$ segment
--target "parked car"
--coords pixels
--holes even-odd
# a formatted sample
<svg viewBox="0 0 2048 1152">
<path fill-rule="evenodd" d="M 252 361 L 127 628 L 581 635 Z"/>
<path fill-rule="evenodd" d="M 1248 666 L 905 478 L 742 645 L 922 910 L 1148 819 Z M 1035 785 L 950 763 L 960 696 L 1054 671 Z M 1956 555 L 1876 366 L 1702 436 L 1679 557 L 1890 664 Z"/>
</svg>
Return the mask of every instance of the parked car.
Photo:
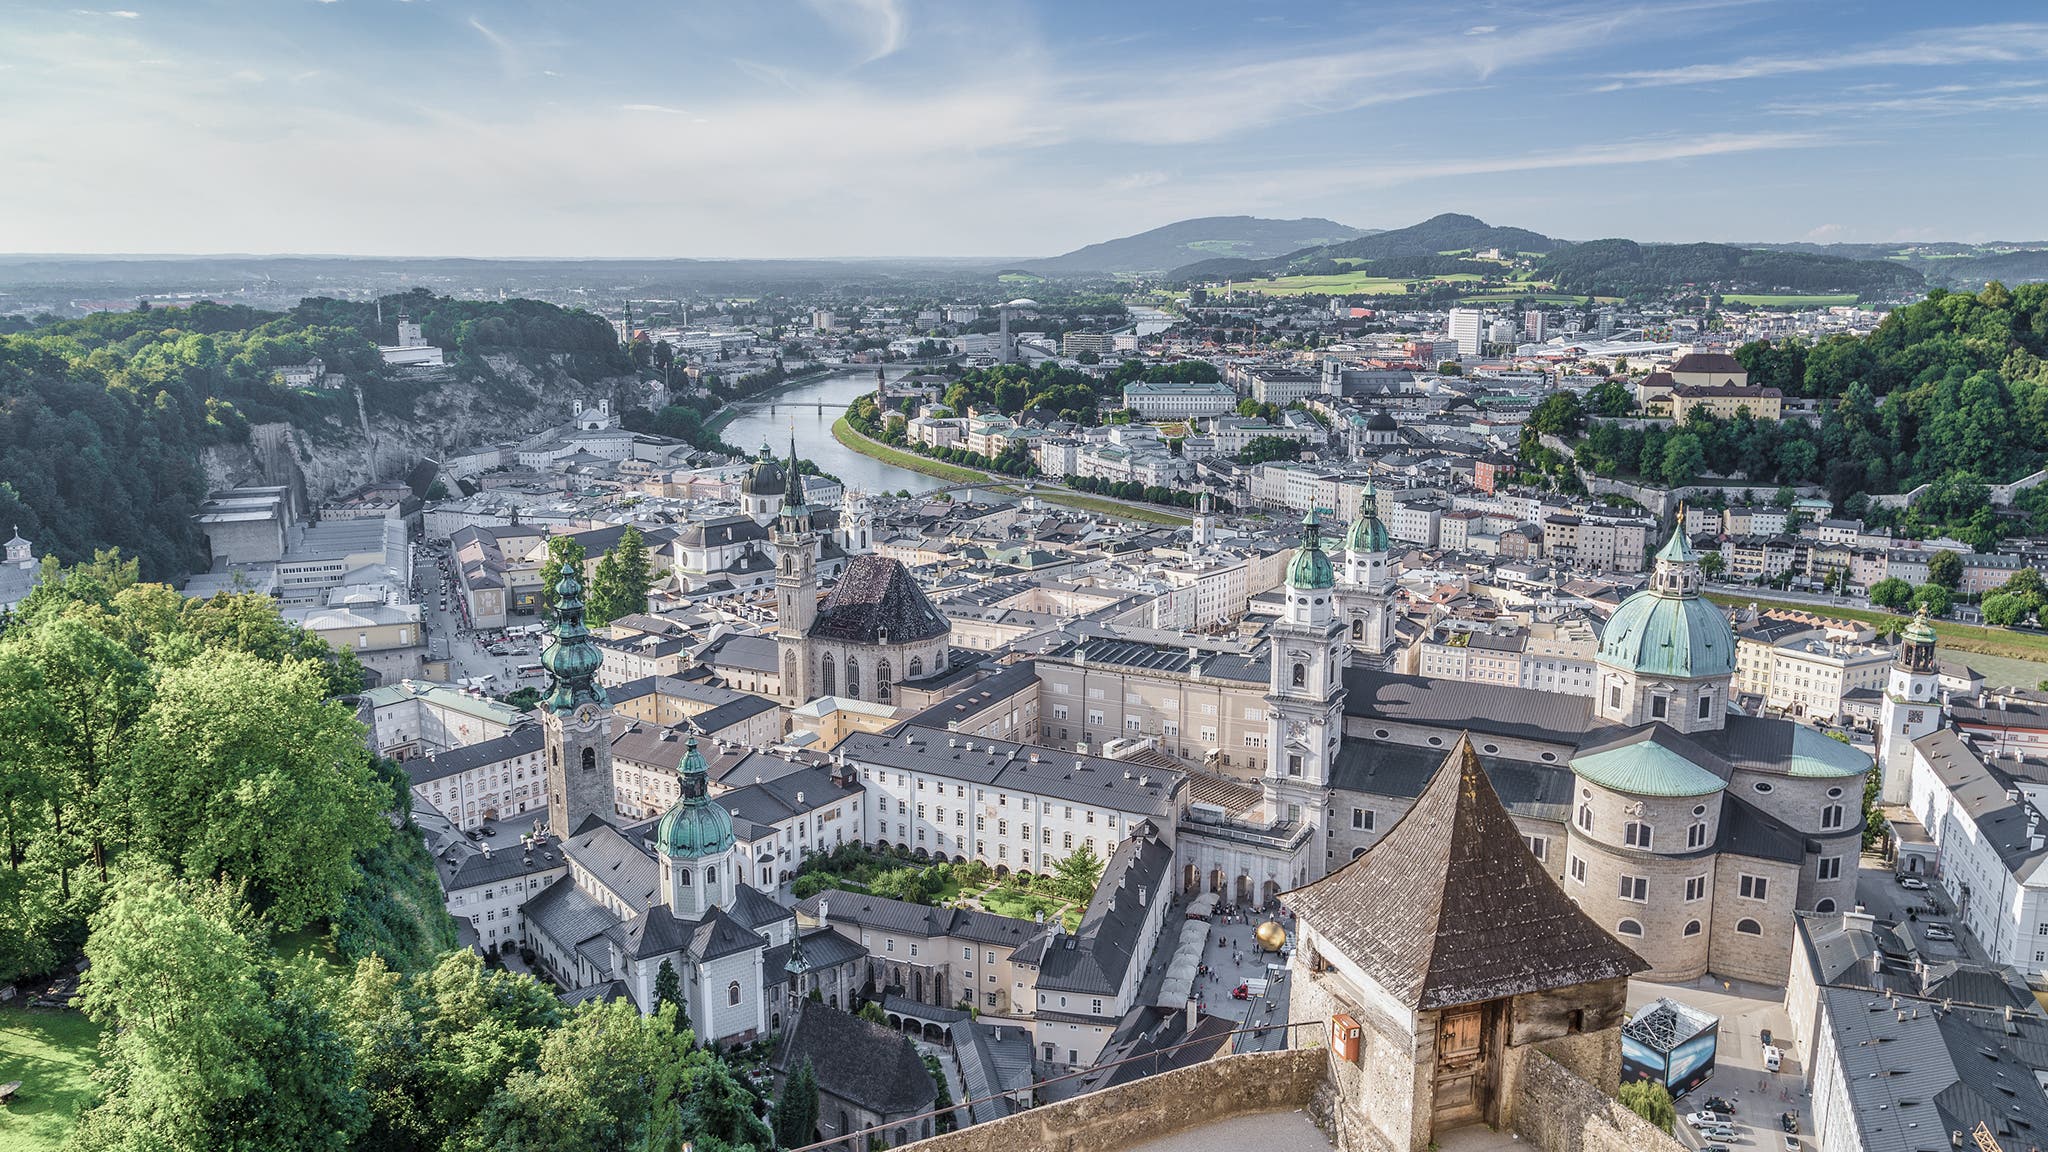
<svg viewBox="0 0 2048 1152">
<path fill-rule="evenodd" d="M 1940 941 L 1953 941 L 1955 937 L 1953 930 L 1945 924 L 1937 923 L 1929 923 L 1924 926 L 1924 932 L 1928 939 Z"/>
<path fill-rule="evenodd" d="M 1702 1145 L 1702 1152 L 1731 1152 L 1729 1146 L 1725 1144 L 1709 1142 Z"/>
<path fill-rule="evenodd" d="M 1783 1137 L 1784 1143 L 1784 1152 L 1802 1152 L 1802 1147 L 1800 1141 L 1795 1135 L 1788 1134 Z"/>
<path fill-rule="evenodd" d="M 1901 887 L 1913 891 L 1927 891 L 1929 886 L 1925 881 L 1911 876 L 1902 876 L 1897 880 Z"/>
<path fill-rule="evenodd" d="M 1707 1109 L 1724 1113 L 1733 1114 L 1736 1110 L 1735 1106 L 1731 1101 L 1717 1096 L 1707 1098 L 1703 1106 Z"/>
<path fill-rule="evenodd" d="M 1764 1065 L 1767 1071 L 1778 1072 L 1782 1062 L 1782 1050 L 1774 1046 L 1766 1046 L 1763 1050 Z"/>
<path fill-rule="evenodd" d="M 1719 1126 L 1701 1129 L 1700 1133 L 1703 1139 L 1717 1141 L 1732 1141 L 1738 1138 L 1738 1133 L 1730 1126 L 1724 1124 Z"/>
</svg>

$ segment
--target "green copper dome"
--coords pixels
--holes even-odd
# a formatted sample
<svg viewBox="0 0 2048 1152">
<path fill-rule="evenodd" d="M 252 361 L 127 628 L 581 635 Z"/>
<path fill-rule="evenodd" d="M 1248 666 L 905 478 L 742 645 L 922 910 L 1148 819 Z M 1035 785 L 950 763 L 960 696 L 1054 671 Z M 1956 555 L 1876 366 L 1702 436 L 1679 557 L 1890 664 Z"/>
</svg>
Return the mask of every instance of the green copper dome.
<svg viewBox="0 0 2048 1152">
<path fill-rule="evenodd" d="M 1937 640 L 1937 636 L 1928 619 L 1925 606 L 1921 605 L 1918 609 L 1913 619 L 1903 631 L 1903 640 L 1909 644 L 1933 646 Z"/>
<path fill-rule="evenodd" d="M 705 762 L 698 750 L 696 739 L 691 736 L 680 769 L 682 798 L 664 814 L 656 828 L 656 848 L 664 856 L 671 859 L 696 859 L 729 851 L 734 846 L 735 840 L 730 814 L 707 796 L 708 773 Z"/>
<path fill-rule="evenodd" d="M 603 689 L 594 680 L 602 663 L 602 654 L 592 641 L 585 623 L 581 584 L 572 570 L 565 570 L 553 590 L 552 603 L 554 618 L 549 630 L 550 641 L 542 653 L 540 662 L 550 676 L 549 689 L 542 702 L 548 709 L 559 714 L 570 711 L 582 704 L 604 705 L 609 701 Z"/>
<path fill-rule="evenodd" d="M 1388 531 L 1376 514 L 1377 500 L 1374 486 L 1368 483 L 1361 497 L 1358 512 L 1351 524 L 1345 546 L 1348 551 L 1354 553 L 1371 553 L 1388 551 L 1390 538 Z"/>
<path fill-rule="evenodd" d="M 1699 595 L 1700 574 L 1696 555 L 1684 537 L 1682 511 L 1680 525 L 1657 556 L 1651 586 L 1625 599 L 1608 622 L 1597 652 L 1597 662 L 1645 676 L 1696 679 L 1733 676 L 1737 648 L 1733 629 L 1720 608 Z"/>
<path fill-rule="evenodd" d="M 1303 520 L 1301 543 L 1288 566 L 1285 583 L 1288 587 L 1303 590 L 1326 589 L 1334 587 L 1335 579 L 1334 567 L 1322 548 L 1318 516 L 1312 508 Z"/>
</svg>

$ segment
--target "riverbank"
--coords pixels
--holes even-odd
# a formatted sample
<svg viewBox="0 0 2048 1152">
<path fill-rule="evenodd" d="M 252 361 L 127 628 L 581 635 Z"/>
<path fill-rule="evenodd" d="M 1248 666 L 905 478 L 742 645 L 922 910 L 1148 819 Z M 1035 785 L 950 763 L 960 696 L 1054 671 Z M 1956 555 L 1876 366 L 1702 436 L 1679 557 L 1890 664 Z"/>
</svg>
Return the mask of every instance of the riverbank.
<svg viewBox="0 0 2048 1152">
<path fill-rule="evenodd" d="M 1931 621 L 1942 650 L 2034 663 L 2048 662 L 2048 635 L 1935 620 Z M 1765 610 L 1778 610 L 1853 620 L 1873 625 L 1880 630 L 1904 626 L 1912 617 L 1879 609 L 1810 604 L 1708 592 L 1708 599 L 1725 607 L 1746 607 L 1752 603 Z"/>
<path fill-rule="evenodd" d="M 854 429 L 842 415 L 832 425 L 832 436 L 844 447 L 890 465 L 954 483 L 986 483 L 991 491 L 1014 495 L 1021 492 L 1016 479 L 935 460 L 880 443 Z M 1033 497 L 1045 502 L 1120 519 L 1171 527 L 1188 526 L 1192 518 L 1145 505 L 1123 502 L 1041 485 L 1033 489 Z"/>
<path fill-rule="evenodd" d="M 786 377 L 774 387 L 738 400 L 726 403 L 720 410 L 704 422 L 703 426 L 712 436 L 721 436 L 725 428 L 741 415 L 741 410 L 744 405 L 770 399 L 783 391 L 848 371 L 849 365 L 817 365 Z"/>
</svg>

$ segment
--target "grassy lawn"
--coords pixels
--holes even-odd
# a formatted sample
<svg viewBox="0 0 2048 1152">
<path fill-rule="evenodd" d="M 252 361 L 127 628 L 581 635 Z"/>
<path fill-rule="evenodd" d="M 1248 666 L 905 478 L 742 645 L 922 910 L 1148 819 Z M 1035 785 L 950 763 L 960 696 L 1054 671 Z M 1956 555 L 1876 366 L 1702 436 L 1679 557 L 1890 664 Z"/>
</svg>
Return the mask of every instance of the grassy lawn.
<svg viewBox="0 0 2048 1152">
<path fill-rule="evenodd" d="M 1940 621 L 1933 621 L 1939 646 L 1950 653 L 1968 653 L 2026 662 L 2048 662 L 2048 635 Z M 1753 603 L 1764 609 L 1779 609 L 1854 620 L 1880 626 L 1892 624 L 1902 625 L 1911 617 L 1875 608 L 1855 608 L 1843 606 L 1827 606 L 1775 601 L 1756 597 L 1711 593 L 1708 598 L 1725 606 L 1746 606 Z"/>
<path fill-rule="evenodd" d="M 839 443 L 857 452 L 896 466 L 951 482 L 976 482 L 988 480 L 987 474 L 897 449 L 868 438 L 853 428 L 842 415 L 832 426 L 832 434 Z"/>
<path fill-rule="evenodd" d="M 89 1102 L 93 1091 L 88 1074 L 96 1063 L 99 1028 L 80 1013 L 67 1010 L 40 1010 L 0 1007 L 0 1082 L 22 1081 L 21 1092 L 12 1105 L 0 1111 L 0 1150 L 7 1152 L 42 1152 L 59 1148 L 72 1132 L 77 1112 Z"/>
<path fill-rule="evenodd" d="M 1764 307 L 1778 306 L 1793 307 L 1823 307 L 1854 304 L 1857 298 L 1855 294 L 1815 295 L 1775 294 L 1730 294 L 1722 296 L 1725 302 Z"/>
<path fill-rule="evenodd" d="M 1048 916 L 1059 915 L 1070 932 L 1078 929 L 1082 911 L 1068 902 L 998 884 L 978 893 L 973 899 L 981 908 L 992 913 L 1023 919 L 1032 919 L 1039 912 Z"/>
<path fill-rule="evenodd" d="M 1328 275 L 1297 275 L 1230 283 L 1222 290 L 1281 296 L 1317 294 L 1404 294 L 1411 278 L 1376 277 L 1362 272 Z M 1467 273 L 1427 278 L 1454 281 L 1475 281 L 1480 277 Z"/>
<path fill-rule="evenodd" d="M 1590 298 L 1583 296 L 1545 292 L 1496 292 L 1496 293 L 1462 297 L 1460 303 L 1469 304 L 1492 303 L 1510 303 L 1520 301 L 1539 303 L 1581 305 L 1587 303 Z"/>
</svg>

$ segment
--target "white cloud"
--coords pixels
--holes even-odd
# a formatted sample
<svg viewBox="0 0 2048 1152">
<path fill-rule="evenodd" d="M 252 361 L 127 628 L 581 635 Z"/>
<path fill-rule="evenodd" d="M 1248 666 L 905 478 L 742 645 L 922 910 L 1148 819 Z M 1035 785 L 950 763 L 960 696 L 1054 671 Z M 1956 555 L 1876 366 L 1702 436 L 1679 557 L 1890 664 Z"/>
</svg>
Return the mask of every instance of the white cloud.
<svg viewBox="0 0 2048 1152">
<path fill-rule="evenodd" d="M 893 55 L 903 46 L 908 33 L 908 20 L 900 0 L 808 0 L 812 8 L 849 35 L 863 42 L 863 49 L 867 54 L 861 63 L 871 63 Z"/>
<path fill-rule="evenodd" d="M 2048 59 L 2048 24 L 2017 23 L 1953 29 L 1920 34 L 1887 44 L 1799 56 L 1753 56 L 1730 62 L 1618 73 L 1597 91 L 1726 82 L 1781 76 L 1881 67 L 1946 66 L 1973 63 L 2014 63 Z"/>
<path fill-rule="evenodd" d="M 135 20 L 140 18 L 141 13 L 131 10 L 106 10 L 74 9 L 72 14 L 84 16 L 112 18 L 128 20 Z"/>
</svg>

